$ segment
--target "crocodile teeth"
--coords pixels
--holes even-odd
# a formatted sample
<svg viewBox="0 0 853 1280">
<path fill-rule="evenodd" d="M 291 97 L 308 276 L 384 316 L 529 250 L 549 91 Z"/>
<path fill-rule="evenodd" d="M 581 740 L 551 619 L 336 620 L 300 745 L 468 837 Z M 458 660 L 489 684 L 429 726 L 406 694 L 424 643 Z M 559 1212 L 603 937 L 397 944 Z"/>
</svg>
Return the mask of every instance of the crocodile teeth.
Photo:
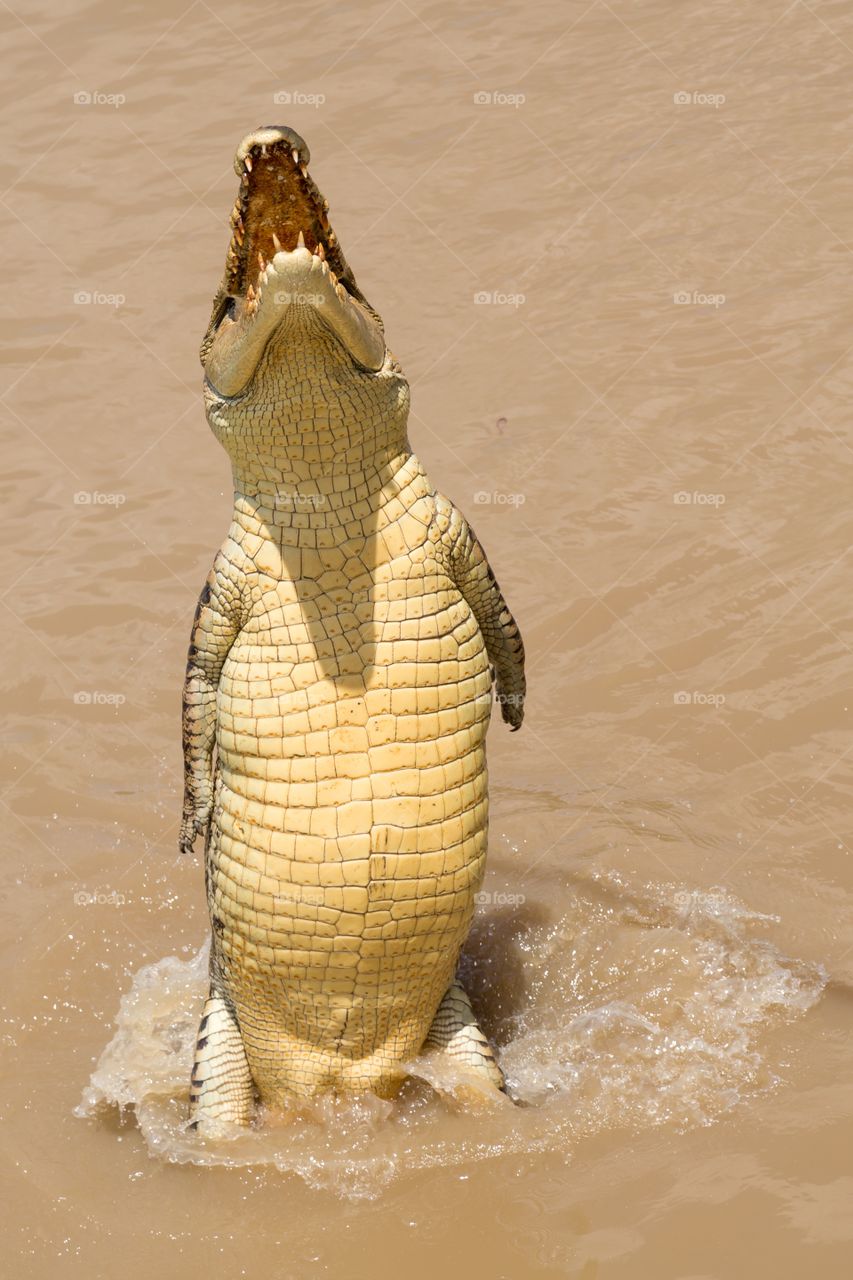
<svg viewBox="0 0 853 1280">
<path fill-rule="evenodd" d="M 244 164 L 246 169 L 250 172 L 252 171 L 252 162 L 251 157 L 248 153 L 244 159 Z"/>
<path fill-rule="evenodd" d="M 296 165 L 299 165 L 299 152 L 295 147 L 291 152 L 293 160 Z"/>
<path fill-rule="evenodd" d="M 264 272 L 266 268 L 266 263 L 260 250 L 257 255 L 257 256 L 261 272 Z"/>
<path fill-rule="evenodd" d="M 253 287 L 250 283 L 247 290 L 247 298 L 250 303 L 255 299 L 255 292 Z"/>
<path fill-rule="evenodd" d="M 282 251 L 282 246 L 280 241 L 277 235 L 274 232 L 272 236 L 274 246 L 277 253 L 278 252 Z"/>
<path fill-rule="evenodd" d="M 298 236 L 297 244 L 297 248 L 306 248 L 304 235 L 302 230 L 300 230 Z"/>
<path fill-rule="evenodd" d="M 307 167 L 303 164 L 304 165 L 300 165 L 300 171 L 303 177 L 307 179 L 308 173 Z"/>
<path fill-rule="evenodd" d="M 325 261 L 325 250 L 322 242 L 319 242 L 316 250 L 316 254 L 320 259 L 321 261 Z"/>
</svg>

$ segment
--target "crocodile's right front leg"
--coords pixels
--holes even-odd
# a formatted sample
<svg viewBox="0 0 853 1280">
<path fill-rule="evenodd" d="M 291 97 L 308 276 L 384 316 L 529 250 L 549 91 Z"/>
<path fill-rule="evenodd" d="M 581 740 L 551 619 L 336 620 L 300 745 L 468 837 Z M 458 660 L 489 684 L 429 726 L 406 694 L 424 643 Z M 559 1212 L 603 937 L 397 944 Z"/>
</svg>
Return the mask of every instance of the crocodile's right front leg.
<svg viewBox="0 0 853 1280">
<path fill-rule="evenodd" d="M 184 803 L 179 845 L 183 853 L 191 853 L 197 834 L 206 837 L 210 823 L 213 799 L 213 753 L 216 735 L 216 699 L 223 664 L 239 632 L 241 623 L 241 601 L 239 589 L 228 574 L 235 571 L 221 551 L 215 560 L 199 599 L 194 619 L 183 694 Z"/>
<path fill-rule="evenodd" d="M 222 552 L 217 557 L 200 596 L 193 625 L 183 697 L 183 738 L 185 786 L 180 848 L 185 853 L 191 852 L 197 835 L 208 836 L 214 796 L 213 757 L 216 734 L 216 700 L 223 664 L 240 630 L 242 615 L 240 591 L 230 576 L 234 570 Z M 201 1017 L 190 1087 L 190 1127 L 213 1133 L 223 1125 L 248 1124 L 254 1104 L 254 1087 L 234 1007 L 219 988 L 212 963 L 210 993 Z"/>
</svg>

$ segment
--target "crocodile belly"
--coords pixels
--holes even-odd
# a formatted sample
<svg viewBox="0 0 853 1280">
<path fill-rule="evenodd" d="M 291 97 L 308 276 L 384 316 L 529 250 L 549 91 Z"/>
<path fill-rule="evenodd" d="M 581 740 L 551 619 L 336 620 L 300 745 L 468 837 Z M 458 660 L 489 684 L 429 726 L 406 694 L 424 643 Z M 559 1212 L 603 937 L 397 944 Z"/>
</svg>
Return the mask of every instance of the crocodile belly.
<svg viewBox="0 0 853 1280">
<path fill-rule="evenodd" d="M 449 598 L 426 617 L 394 617 L 393 601 L 377 621 L 375 605 L 368 625 L 354 616 L 343 628 L 330 646 L 311 633 L 311 612 L 301 603 L 296 623 L 266 611 L 264 624 L 242 633 L 223 670 L 218 701 L 218 773 L 215 817 L 209 852 L 209 887 L 215 939 L 215 960 L 236 1008 L 252 1071 L 263 1100 L 272 1102 L 329 1088 L 393 1091 L 396 1067 L 418 1051 L 452 975 L 473 914 L 474 895 L 482 880 L 486 847 L 487 785 L 484 740 L 490 712 L 491 680 L 482 638 L 464 600 Z"/>
</svg>

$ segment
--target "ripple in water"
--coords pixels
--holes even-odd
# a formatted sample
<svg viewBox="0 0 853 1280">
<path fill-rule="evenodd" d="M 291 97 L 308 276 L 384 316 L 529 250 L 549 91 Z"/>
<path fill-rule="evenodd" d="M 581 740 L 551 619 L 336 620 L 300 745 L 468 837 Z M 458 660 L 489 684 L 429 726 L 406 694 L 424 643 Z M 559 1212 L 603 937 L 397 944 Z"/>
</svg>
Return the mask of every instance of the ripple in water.
<svg viewBox="0 0 853 1280">
<path fill-rule="evenodd" d="M 408 1170 L 457 1165 L 507 1154 L 560 1150 L 567 1159 L 582 1138 L 608 1128 L 639 1130 L 666 1123 L 682 1127 L 709 1123 L 744 1099 L 779 1083 L 762 1049 L 762 1038 L 772 1025 L 804 1014 L 818 998 L 827 978 L 823 970 L 786 957 L 756 932 L 771 919 L 749 910 L 724 891 L 692 892 L 673 886 L 630 886 L 612 874 L 574 885 L 566 912 L 556 922 L 530 903 L 485 917 L 475 927 L 463 960 L 463 975 L 485 1029 L 497 1046 L 512 1097 L 487 1110 L 465 1111 L 436 1092 L 453 1079 L 435 1059 L 412 1062 L 412 1077 L 397 1100 L 322 1098 L 289 1116 L 261 1116 L 256 1127 L 227 1141 L 206 1139 L 186 1130 L 186 1094 L 198 1022 L 207 987 L 207 948 L 186 961 L 172 956 L 139 970 L 119 1007 L 114 1037 L 102 1054 L 76 1114 L 90 1117 L 105 1107 L 133 1108 L 151 1155 L 174 1162 L 233 1166 L 272 1166 L 349 1198 L 376 1197 L 388 1183 Z"/>
</svg>

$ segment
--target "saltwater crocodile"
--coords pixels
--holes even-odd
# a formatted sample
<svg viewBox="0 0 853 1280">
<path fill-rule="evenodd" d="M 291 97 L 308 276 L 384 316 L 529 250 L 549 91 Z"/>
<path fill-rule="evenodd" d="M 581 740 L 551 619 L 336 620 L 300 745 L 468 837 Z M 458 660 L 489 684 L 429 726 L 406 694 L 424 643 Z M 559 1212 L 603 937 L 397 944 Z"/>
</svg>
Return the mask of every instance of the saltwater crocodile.
<svg viewBox="0 0 853 1280">
<path fill-rule="evenodd" d="M 479 543 L 461 513 L 432 486 L 407 440 L 408 384 L 385 342 L 382 320 L 360 292 L 328 219 L 328 206 L 308 173 L 309 149 L 289 127 L 266 126 L 244 138 L 235 155 L 239 186 L 226 265 L 200 351 L 208 422 L 232 461 L 235 496 L 232 523 L 201 593 L 193 625 L 183 702 L 185 797 L 180 844 L 185 853 L 202 834 L 212 939 L 209 996 L 203 1010 L 190 1088 L 190 1122 L 208 1130 L 251 1121 L 257 1098 L 274 1109 L 322 1091 L 396 1093 L 409 1060 L 423 1050 L 445 1054 L 489 1096 L 504 1080 L 455 972 L 484 872 L 487 824 L 486 738 L 494 679 L 503 718 L 515 730 L 523 721 L 523 643 Z"/>
</svg>

